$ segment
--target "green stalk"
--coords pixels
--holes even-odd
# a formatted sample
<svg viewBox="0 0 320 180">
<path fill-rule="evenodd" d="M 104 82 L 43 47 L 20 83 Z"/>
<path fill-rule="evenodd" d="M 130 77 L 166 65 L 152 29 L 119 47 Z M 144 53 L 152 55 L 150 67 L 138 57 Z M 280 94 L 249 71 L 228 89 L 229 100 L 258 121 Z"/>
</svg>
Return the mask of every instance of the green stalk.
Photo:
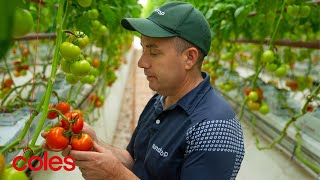
<svg viewBox="0 0 320 180">
<path fill-rule="evenodd" d="M 314 164 L 313 164 L 307 160 L 302 157 L 301 146 L 302 143 L 300 131 L 298 128 L 298 127 L 295 126 L 296 130 L 296 135 L 297 147 L 295 153 L 295 154 L 299 160 L 311 169 L 317 173 L 320 173 L 320 167 L 319 167 Z"/>
<path fill-rule="evenodd" d="M 279 143 L 285 138 L 287 134 L 287 130 L 291 124 L 298 120 L 299 118 L 303 116 L 307 113 L 306 109 L 309 104 L 312 100 L 312 99 L 316 97 L 320 90 L 320 83 L 313 92 L 308 96 L 306 101 L 301 109 L 301 112 L 295 116 L 290 119 L 285 125 L 281 133 L 281 136 L 273 141 L 272 143 L 267 146 L 263 147 L 258 147 L 258 149 L 262 150 L 266 149 L 270 149 L 274 147 L 277 143 Z"/>
<path fill-rule="evenodd" d="M 35 133 L 30 144 L 29 143 L 29 147 L 33 149 L 38 138 L 42 130 L 44 124 L 47 118 L 49 102 L 50 102 L 50 98 L 52 93 L 53 83 L 54 83 L 57 69 L 59 60 L 59 48 L 62 42 L 62 32 L 63 34 L 62 27 L 62 20 L 64 4 L 65 0 L 59 0 L 59 4 L 57 16 L 57 24 L 56 29 L 57 33 L 56 42 L 56 46 L 54 54 L 54 58 L 52 64 L 52 69 L 48 83 L 46 93 L 44 97 L 44 101 L 43 105 L 42 114 L 40 118 L 40 121 L 38 125 Z M 22 167 L 26 162 L 22 161 L 19 161 L 17 165 L 18 167 Z M 28 153 L 29 151 L 23 155 L 25 156 L 28 160 L 32 153 Z"/>
<path fill-rule="evenodd" d="M 45 99 L 43 105 L 43 109 L 41 118 L 38 126 L 32 140 L 30 144 L 30 148 L 33 148 L 40 133 L 47 117 L 48 111 L 48 107 L 50 100 L 51 95 L 54 81 L 55 81 L 55 78 L 59 60 L 59 48 L 62 42 L 62 20 L 63 12 L 64 0 L 59 0 L 59 4 L 57 16 L 57 24 L 56 28 L 57 32 L 56 42 L 56 46 L 54 54 L 54 58 L 52 64 L 52 69 L 48 83 L 47 90 L 45 95 Z"/>
<path fill-rule="evenodd" d="M 283 13 L 285 8 L 286 1 L 283 1 L 281 9 L 281 12 L 275 28 L 273 33 L 272 36 L 271 41 L 270 39 L 269 49 L 272 49 L 275 38 L 275 36 L 277 32 L 281 21 L 283 17 Z"/>
</svg>

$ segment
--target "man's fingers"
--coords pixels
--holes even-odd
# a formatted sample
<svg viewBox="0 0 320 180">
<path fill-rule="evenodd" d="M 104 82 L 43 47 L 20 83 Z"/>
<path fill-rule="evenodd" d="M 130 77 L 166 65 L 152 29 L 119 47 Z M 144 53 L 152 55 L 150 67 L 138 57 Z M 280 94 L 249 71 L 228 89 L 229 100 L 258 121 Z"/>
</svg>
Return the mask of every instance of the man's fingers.
<svg viewBox="0 0 320 180">
<path fill-rule="evenodd" d="M 69 145 L 68 144 L 67 148 L 62 151 L 62 155 L 65 157 L 70 155 L 71 148 L 73 148 Z"/>
<path fill-rule="evenodd" d="M 90 151 L 82 151 L 72 150 L 69 155 L 75 158 L 75 160 L 81 161 L 85 161 L 92 160 L 93 157 L 96 152 Z"/>
</svg>

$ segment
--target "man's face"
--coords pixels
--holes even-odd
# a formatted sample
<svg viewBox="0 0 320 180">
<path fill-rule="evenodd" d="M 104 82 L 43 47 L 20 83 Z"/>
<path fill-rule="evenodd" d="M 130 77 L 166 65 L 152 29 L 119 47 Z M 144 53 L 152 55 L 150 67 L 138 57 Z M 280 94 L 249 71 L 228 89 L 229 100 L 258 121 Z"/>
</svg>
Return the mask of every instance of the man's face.
<svg viewBox="0 0 320 180">
<path fill-rule="evenodd" d="M 143 49 L 143 53 L 140 58 L 138 62 L 138 66 L 143 69 L 149 83 L 149 87 L 160 94 L 166 96 L 175 95 L 179 90 L 186 76 L 186 72 L 185 67 L 184 58 L 187 58 L 182 54 L 177 52 L 176 47 L 174 42 L 174 38 L 153 38 L 145 36 L 141 36 L 141 44 Z"/>
</svg>

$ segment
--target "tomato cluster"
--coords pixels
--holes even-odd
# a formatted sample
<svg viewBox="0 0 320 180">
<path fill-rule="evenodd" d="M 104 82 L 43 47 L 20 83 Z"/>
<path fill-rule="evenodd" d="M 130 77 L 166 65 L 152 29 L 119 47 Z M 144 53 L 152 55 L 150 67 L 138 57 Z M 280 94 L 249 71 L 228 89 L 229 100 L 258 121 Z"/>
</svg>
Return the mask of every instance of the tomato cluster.
<svg viewBox="0 0 320 180">
<path fill-rule="evenodd" d="M 65 116 L 60 119 L 62 126 L 60 127 L 55 127 L 51 129 L 48 133 L 46 137 L 46 143 L 49 148 L 54 151 L 60 151 L 64 149 L 70 144 L 74 150 L 87 151 L 92 149 L 93 145 L 93 144 L 92 140 L 90 136 L 84 133 L 82 133 L 82 130 L 84 125 L 84 121 L 82 116 L 80 112 L 78 111 L 73 111 L 65 113 Z"/>
<path fill-rule="evenodd" d="M 260 88 L 254 89 L 256 90 L 252 90 L 249 87 L 245 89 L 245 95 L 246 95 L 248 100 L 247 105 L 250 110 L 253 110 L 258 111 L 262 114 L 266 114 L 269 113 L 269 107 L 263 99 L 263 90 Z"/>
<path fill-rule="evenodd" d="M 273 51 L 271 50 L 267 50 L 263 52 L 261 58 L 262 63 L 265 63 L 266 65 L 266 69 L 269 71 L 274 73 L 275 75 L 276 76 L 280 78 L 286 76 L 287 72 L 287 65 L 283 63 L 279 62 L 278 58 L 275 56 Z"/>
<path fill-rule="evenodd" d="M 103 106 L 104 104 L 104 98 L 103 96 L 99 96 L 95 94 L 90 94 L 89 97 L 89 103 L 93 103 L 94 107 L 97 107 L 98 108 Z"/>
<path fill-rule="evenodd" d="M 1 84 L 0 93 L 0 99 L 2 99 L 5 95 L 6 94 L 10 91 L 14 83 L 14 81 L 9 77 L 5 79 L 4 79 Z"/>
<path fill-rule="evenodd" d="M 93 67 L 90 63 L 92 60 L 88 57 L 85 59 L 81 53 L 81 49 L 85 48 L 89 42 L 89 40 L 88 36 L 84 34 L 85 33 L 78 31 L 74 31 L 76 32 L 71 32 L 69 36 L 67 41 L 63 42 L 60 47 L 60 53 L 62 57 L 60 64 L 61 64 L 61 68 L 66 74 L 66 81 L 70 84 L 76 84 L 80 79 L 81 83 L 93 84 L 94 83 L 98 74 L 97 72 L 96 74 L 97 69 Z"/>
</svg>

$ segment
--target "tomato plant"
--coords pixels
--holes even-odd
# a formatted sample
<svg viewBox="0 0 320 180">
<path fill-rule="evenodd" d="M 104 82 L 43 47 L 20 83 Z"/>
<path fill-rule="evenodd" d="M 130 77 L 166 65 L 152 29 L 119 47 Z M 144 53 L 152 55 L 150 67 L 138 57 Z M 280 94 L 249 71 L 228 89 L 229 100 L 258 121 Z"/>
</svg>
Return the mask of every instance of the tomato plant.
<svg viewBox="0 0 320 180">
<path fill-rule="evenodd" d="M 88 151 L 92 149 L 93 147 L 93 142 L 91 138 L 88 134 L 83 133 L 82 132 L 81 137 L 75 137 L 77 136 L 72 137 L 71 144 L 73 150 L 86 151 Z"/>
<path fill-rule="evenodd" d="M 62 127 L 53 127 L 48 133 L 46 137 L 46 143 L 49 148 L 54 151 L 60 151 L 64 149 L 68 146 L 69 142 L 70 142 L 69 137 L 64 136 L 65 129 Z"/>
</svg>

